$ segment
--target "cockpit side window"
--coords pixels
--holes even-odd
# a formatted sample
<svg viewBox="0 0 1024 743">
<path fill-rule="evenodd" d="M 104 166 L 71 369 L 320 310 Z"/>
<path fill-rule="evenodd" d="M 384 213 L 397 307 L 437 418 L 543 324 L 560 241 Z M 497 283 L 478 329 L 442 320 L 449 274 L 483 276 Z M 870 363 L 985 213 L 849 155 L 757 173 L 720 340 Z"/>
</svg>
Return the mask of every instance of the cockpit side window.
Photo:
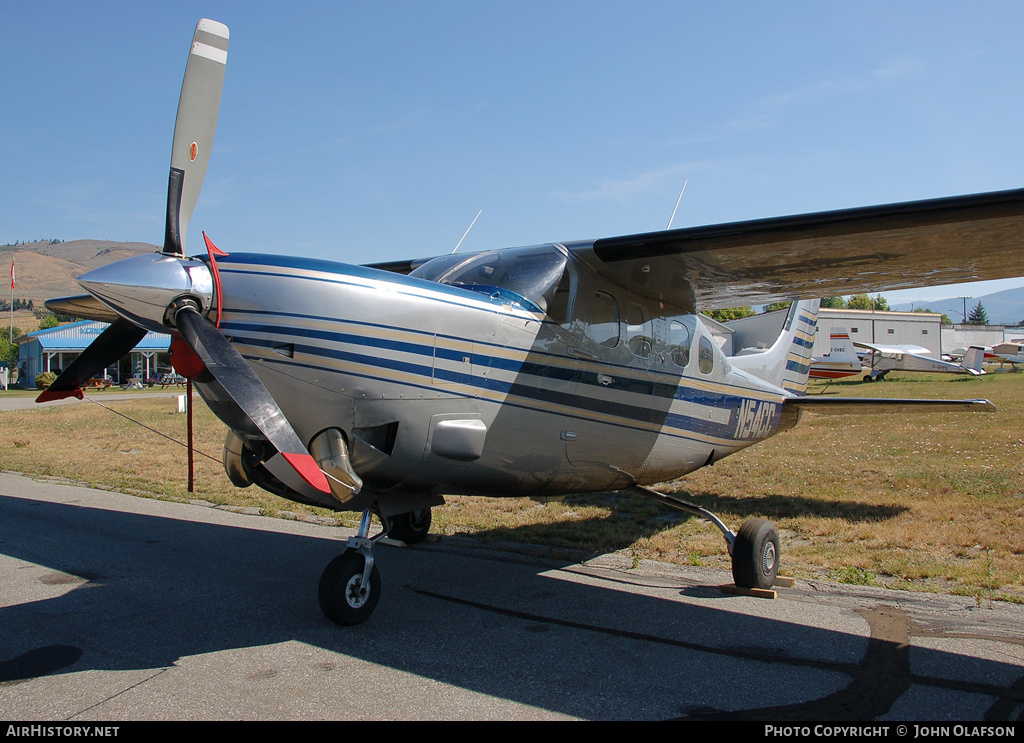
<svg viewBox="0 0 1024 743">
<path fill-rule="evenodd" d="M 610 348 L 618 346 L 620 331 L 620 317 L 618 304 L 615 297 L 605 291 L 596 290 L 592 298 L 590 324 L 591 333 L 594 341 L 599 345 Z"/>
<path fill-rule="evenodd" d="M 570 316 L 573 282 L 572 270 L 567 265 L 559 282 L 551 296 L 547 312 L 548 318 L 558 325 L 564 326 L 569 322 Z"/>
</svg>

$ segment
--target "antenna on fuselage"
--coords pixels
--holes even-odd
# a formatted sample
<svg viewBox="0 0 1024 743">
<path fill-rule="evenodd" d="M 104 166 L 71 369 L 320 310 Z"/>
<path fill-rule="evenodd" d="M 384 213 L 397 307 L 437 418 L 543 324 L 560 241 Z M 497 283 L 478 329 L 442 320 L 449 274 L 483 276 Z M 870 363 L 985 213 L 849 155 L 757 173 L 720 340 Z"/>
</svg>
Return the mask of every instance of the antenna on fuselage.
<svg viewBox="0 0 1024 743">
<path fill-rule="evenodd" d="M 482 208 L 476 216 L 469 226 L 466 231 L 453 250 L 452 253 L 453 255 L 458 249 L 479 217 L 482 213 Z"/>
<path fill-rule="evenodd" d="M 669 221 L 667 227 L 664 229 L 668 230 L 671 229 L 672 223 L 676 214 L 679 205 L 687 184 L 689 180 L 685 180 L 683 185 Z"/>
</svg>

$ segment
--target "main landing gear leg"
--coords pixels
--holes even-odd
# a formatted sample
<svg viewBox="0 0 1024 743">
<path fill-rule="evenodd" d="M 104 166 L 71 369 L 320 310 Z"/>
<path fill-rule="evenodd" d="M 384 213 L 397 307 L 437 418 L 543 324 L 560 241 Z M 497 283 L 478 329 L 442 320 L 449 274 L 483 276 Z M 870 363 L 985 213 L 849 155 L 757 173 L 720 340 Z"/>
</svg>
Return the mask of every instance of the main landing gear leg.
<svg viewBox="0 0 1024 743">
<path fill-rule="evenodd" d="M 381 583 L 379 572 L 375 565 L 372 550 L 373 544 L 387 534 L 385 530 L 373 538 L 369 538 L 369 529 L 372 517 L 371 511 L 367 510 L 363 512 L 357 536 L 348 538 L 346 549 L 337 557 L 329 563 L 323 572 L 319 583 L 318 596 L 321 609 L 328 619 L 339 625 L 350 626 L 363 622 L 372 614 L 380 597 Z"/>
<path fill-rule="evenodd" d="M 712 522 L 724 535 L 732 561 L 732 570 L 735 583 L 738 587 L 753 589 L 768 589 L 773 586 L 778 573 L 780 548 L 777 530 L 769 521 L 756 518 L 747 520 L 737 533 L 733 533 L 718 517 L 701 507 L 672 495 L 662 493 L 646 487 L 637 485 L 632 487 L 631 491 L 653 498 L 670 506 L 695 514 Z"/>
</svg>

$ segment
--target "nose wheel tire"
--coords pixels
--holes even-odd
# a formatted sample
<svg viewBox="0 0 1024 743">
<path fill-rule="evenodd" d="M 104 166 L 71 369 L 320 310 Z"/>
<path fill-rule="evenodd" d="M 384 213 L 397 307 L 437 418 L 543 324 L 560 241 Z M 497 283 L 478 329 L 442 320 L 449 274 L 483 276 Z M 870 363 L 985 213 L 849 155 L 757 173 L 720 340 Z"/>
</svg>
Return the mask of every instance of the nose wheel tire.
<svg viewBox="0 0 1024 743">
<path fill-rule="evenodd" d="M 735 584 L 740 587 L 754 589 L 768 589 L 772 587 L 778 574 L 780 550 L 777 530 L 771 522 L 763 519 L 749 519 L 741 528 L 735 538 L 732 557 L 732 569 Z"/>
<path fill-rule="evenodd" d="M 338 625 L 351 626 L 365 621 L 373 612 L 380 597 L 381 583 L 379 572 L 375 564 L 372 568 L 368 581 L 364 582 L 365 556 L 356 550 L 346 550 L 328 564 L 322 574 L 319 584 L 318 596 L 321 609 L 327 618 Z"/>
<path fill-rule="evenodd" d="M 408 545 L 419 543 L 427 537 L 432 519 L 430 507 L 400 514 L 388 518 L 389 531 L 388 536 L 393 539 L 401 541 Z"/>
</svg>

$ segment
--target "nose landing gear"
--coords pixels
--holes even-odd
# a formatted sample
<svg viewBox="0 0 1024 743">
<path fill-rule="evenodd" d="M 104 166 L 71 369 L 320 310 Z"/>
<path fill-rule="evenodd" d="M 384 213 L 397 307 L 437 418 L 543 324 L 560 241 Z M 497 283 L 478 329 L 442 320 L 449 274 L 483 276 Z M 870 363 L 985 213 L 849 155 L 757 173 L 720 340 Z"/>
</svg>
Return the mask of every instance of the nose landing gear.
<svg viewBox="0 0 1024 743">
<path fill-rule="evenodd" d="M 427 536 L 432 520 L 430 506 L 429 507 L 380 519 L 385 529 L 373 537 L 369 537 L 369 529 L 373 513 L 369 510 L 364 511 L 357 535 L 348 539 L 345 550 L 328 564 L 321 576 L 318 588 L 318 599 L 322 611 L 332 622 L 344 626 L 351 626 L 366 621 L 375 609 L 381 595 L 381 577 L 374 561 L 372 548 L 375 543 L 386 536 L 401 541 L 409 545 L 423 541 Z"/>
<path fill-rule="evenodd" d="M 379 572 L 373 561 L 372 555 L 366 555 L 362 551 L 346 549 L 343 553 L 332 560 L 324 570 L 319 583 L 318 596 L 322 611 L 332 622 L 344 626 L 351 626 L 365 621 L 375 609 L 380 596 L 381 584 Z"/>
<path fill-rule="evenodd" d="M 373 612 L 380 598 L 381 582 L 379 571 L 374 564 L 372 548 L 374 543 L 387 535 L 384 531 L 372 538 L 368 536 L 373 512 L 367 510 L 363 512 L 357 536 L 348 538 L 346 549 L 329 563 L 322 573 L 318 588 L 318 597 L 321 610 L 332 622 L 344 626 L 351 626 L 365 621 Z"/>
</svg>

